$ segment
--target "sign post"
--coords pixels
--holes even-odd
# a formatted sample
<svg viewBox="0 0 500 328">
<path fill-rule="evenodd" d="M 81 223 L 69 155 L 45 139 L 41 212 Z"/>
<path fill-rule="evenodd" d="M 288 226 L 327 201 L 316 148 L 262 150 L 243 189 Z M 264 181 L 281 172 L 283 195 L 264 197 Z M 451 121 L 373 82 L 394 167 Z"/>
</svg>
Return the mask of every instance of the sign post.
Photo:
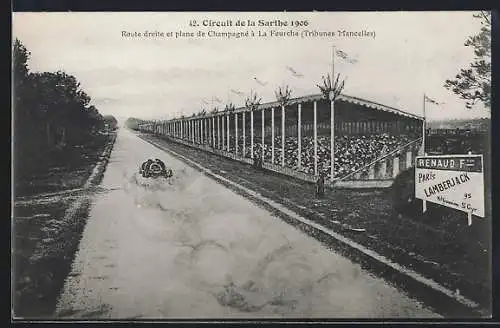
<svg viewBox="0 0 500 328">
<path fill-rule="evenodd" d="M 484 218 L 485 216 L 484 178 L 483 155 L 442 155 L 440 156 L 420 156 L 416 158 L 415 175 L 415 197 L 423 201 L 423 212 L 426 212 L 426 202 L 431 202 L 468 213 L 468 224 L 472 225 L 472 215 Z"/>
</svg>

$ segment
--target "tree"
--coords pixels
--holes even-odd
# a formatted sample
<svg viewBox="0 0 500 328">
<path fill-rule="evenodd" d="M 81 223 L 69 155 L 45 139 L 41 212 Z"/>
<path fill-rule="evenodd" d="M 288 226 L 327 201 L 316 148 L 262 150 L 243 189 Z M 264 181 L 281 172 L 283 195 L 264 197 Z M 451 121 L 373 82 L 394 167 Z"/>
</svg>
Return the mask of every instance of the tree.
<svg viewBox="0 0 500 328">
<path fill-rule="evenodd" d="M 108 126 L 111 130 L 115 130 L 117 128 L 118 122 L 116 118 L 114 116 L 110 115 L 104 115 L 103 117 L 104 123 L 109 125 Z"/>
<path fill-rule="evenodd" d="M 49 147 L 54 144 L 54 136 L 59 135 L 57 142 L 62 145 L 66 143 L 66 133 L 69 126 L 72 134 L 70 137 L 75 140 L 83 136 L 90 128 L 88 120 L 89 114 L 86 108 L 90 101 L 90 97 L 80 88 L 80 84 L 75 77 L 64 72 L 60 71 L 54 73 L 50 72 L 36 73 L 31 73 L 30 78 L 33 84 L 34 90 L 34 98 L 30 106 L 37 109 L 37 115 L 42 117 L 45 124 L 45 129 L 47 144 Z"/>
<path fill-rule="evenodd" d="M 13 64 L 14 82 L 16 87 L 26 82 L 28 75 L 28 67 L 27 63 L 29 58 L 31 54 L 25 47 L 19 39 L 15 39 L 14 43 L 13 56 Z"/>
<path fill-rule="evenodd" d="M 491 109 L 491 12 L 482 11 L 472 16 L 482 21 L 481 22 L 482 27 L 479 34 L 469 37 L 464 44 L 467 47 L 472 47 L 474 50 L 475 58 L 468 68 L 460 70 L 454 79 L 445 80 L 444 87 L 452 91 L 466 101 L 466 107 L 470 108 L 478 102 L 482 102 L 486 108 Z"/>
</svg>

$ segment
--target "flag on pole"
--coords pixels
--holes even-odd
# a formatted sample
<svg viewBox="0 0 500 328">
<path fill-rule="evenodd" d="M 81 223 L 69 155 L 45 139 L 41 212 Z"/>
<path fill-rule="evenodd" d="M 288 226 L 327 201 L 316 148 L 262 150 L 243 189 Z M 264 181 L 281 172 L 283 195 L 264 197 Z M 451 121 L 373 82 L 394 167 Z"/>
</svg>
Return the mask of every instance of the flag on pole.
<svg viewBox="0 0 500 328">
<path fill-rule="evenodd" d="M 254 77 L 254 79 L 258 84 L 262 86 L 266 86 L 267 84 L 267 82 L 259 81 L 261 80 L 257 79 L 257 77 Z"/>
<path fill-rule="evenodd" d="M 436 105 L 441 105 L 445 103 L 441 103 L 431 98 L 426 95 L 425 94 L 424 99 L 425 101 L 431 103 L 435 104 Z"/>
<path fill-rule="evenodd" d="M 222 103 L 222 99 L 221 101 L 218 97 L 214 97 L 212 98 L 213 100 L 214 101 L 218 103 Z"/>
<path fill-rule="evenodd" d="M 231 89 L 230 91 L 235 94 L 239 96 L 244 96 L 244 92 L 236 91 L 238 90 Z"/>
<path fill-rule="evenodd" d="M 202 103 L 206 104 L 207 106 L 209 104 L 206 100 L 202 99 L 201 98 Z"/>
<path fill-rule="evenodd" d="M 336 54 L 341 58 L 345 60 L 349 63 L 354 64 L 358 62 L 358 60 L 350 57 L 344 51 L 340 50 L 336 50 Z"/>
<path fill-rule="evenodd" d="M 303 74 L 299 73 L 291 67 L 290 66 L 286 66 L 286 69 L 291 72 L 294 77 L 301 78 L 304 76 Z"/>
</svg>

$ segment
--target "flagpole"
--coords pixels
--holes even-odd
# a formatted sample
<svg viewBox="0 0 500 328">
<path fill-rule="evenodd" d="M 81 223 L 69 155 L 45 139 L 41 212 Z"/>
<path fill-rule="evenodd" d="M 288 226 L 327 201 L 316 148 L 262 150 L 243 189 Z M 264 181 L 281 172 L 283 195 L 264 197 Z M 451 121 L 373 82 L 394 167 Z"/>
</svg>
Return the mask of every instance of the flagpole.
<svg viewBox="0 0 500 328">
<path fill-rule="evenodd" d="M 423 98 L 423 119 L 422 126 L 423 130 L 422 139 L 422 155 L 425 155 L 425 145 L 426 127 L 426 96 L 424 91 Z"/>
<path fill-rule="evenodd" d="M 426 155 L 425 150 L 425 143 L 426 123 L 426 114 L 425 110 L 426 96 L 424 91 L 423 98 L 423 119 L 422 126 L 423 130 L 422 139 L 422 156 L 424 156 Z M 426 199 L 423 199 L 422 204 L 422 212 L 425 213 L 427 209 Z"/>
<path fill-rule="evenodd" d="M 334 119 L 334 99 L 330 99 L 330 134 L 330 179 L 333 183 L 334 178 L 335 162 L 335 141 L 334 139 L 335 135 L 334 126 L 335 128 Z M 333 86 L 334 72 L 335 47 L 335 45 L 334 44 L 332 47 L 332 71 L 331 82 Z"/>
<path fill-rule="evenodd" d="M 332 78 L 331 82 L 333 83 L 334 75 L 334 66 L 335 50 L 335 45 L 332 45 L 332 73 L 331 80 Z"/>
</svg>

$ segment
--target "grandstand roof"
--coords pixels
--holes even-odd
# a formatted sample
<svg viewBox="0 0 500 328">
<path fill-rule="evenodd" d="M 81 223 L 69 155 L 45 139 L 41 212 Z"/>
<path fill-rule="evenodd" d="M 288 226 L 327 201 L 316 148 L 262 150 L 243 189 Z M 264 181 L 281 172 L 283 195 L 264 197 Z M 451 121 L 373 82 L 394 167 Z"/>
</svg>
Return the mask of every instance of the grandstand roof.
<svg viewBox="0 0 500 328">
<path fill-rule="evenodd" d="M 408 113 L 399 109 L 378 103 L 356 97 L 350 96 L 345 94 L 341 94 L 338 98 L 339 101 L 343 101 L 370 108 L 383 111 L 389 112 L 395 114 L 418 119 L 423 119 L 423 117 L 414 114 Z M 308 102 L 323 100 L 324 98 L 322 94 L 313 94 L 310 95 L 294 98 L 289 101 L 289 105 L 301 103 Z M 261 104 L 257 109 L 265 109 L 273 107 L 277 107 L 281 105 L 277 101 Z M 246 108 L 238 108 L 237 111 L 244 111 Z"/>
<path fill-rule="evenodd" d="M 423 120 L 423 117 L 418 115 L 412 114 L 396 108 L 368 100 L 344 94 L 341 94 L 337 99 L 337 101 L 342 101 L 372 109 L 412 118 L 416 119 Z M 325 99 L 322 94 L 314 94 L 290 99 L 288 105 L 323 100 Z M 279 102 L 275 101 L 261 104 L 257 107 L 258 110 L 265 109 L 275 108 L 280 106 Z M 244 112 L 248 111 L 248 108 L 244 107 L 239 107 L 232 112 L 237 113 Z M 220 115 L 226 112 L 224 109 L 215 113 Z M 200 116 L 190 116 L 186 119 L 198 118 Z M 213 114 L 208 111 L 207 116 L 211 116 Z"/>
</svg>

